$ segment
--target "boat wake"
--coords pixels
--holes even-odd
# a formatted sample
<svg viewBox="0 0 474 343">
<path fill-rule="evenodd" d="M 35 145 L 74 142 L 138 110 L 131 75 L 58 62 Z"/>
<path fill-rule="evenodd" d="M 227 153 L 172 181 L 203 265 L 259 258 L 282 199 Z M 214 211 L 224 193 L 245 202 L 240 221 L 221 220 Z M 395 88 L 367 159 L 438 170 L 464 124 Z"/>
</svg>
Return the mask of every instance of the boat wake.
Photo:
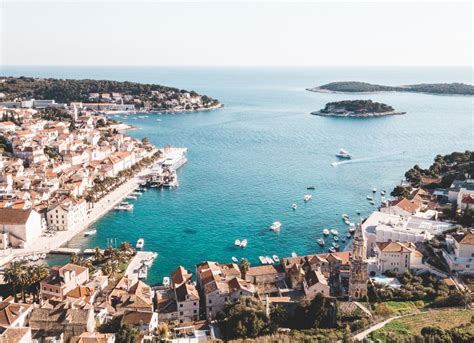
<svg viewBox="0 0 474 343">
<path fill-rule="evenodd" d="M 403 155 L 407 152 L 406 151 L 400 152 L 399 152 L 381 155 L 373 157 L 369 157 L 353 159 L 342 160 L 340 161 L 335 161 L 331 163 L 331 166 L 335 167 L 340 165 L 353 163 L 374 162 L 385 158 L 390 157 L 401 155 Z"/>
</svg>

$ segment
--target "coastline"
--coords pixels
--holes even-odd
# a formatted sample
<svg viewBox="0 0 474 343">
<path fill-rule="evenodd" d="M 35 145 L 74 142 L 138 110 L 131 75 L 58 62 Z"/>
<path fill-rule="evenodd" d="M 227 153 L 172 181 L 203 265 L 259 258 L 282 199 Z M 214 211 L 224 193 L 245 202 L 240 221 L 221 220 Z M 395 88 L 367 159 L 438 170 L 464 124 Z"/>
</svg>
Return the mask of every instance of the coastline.
<svg viewBox="0 0 474 343">
<path fill-rule="evenodd" d="M 456 96 L 469 97 L 473 95 L 469 94 L 465 94 L 443 93 L 421 92 L 422 91 L 399 90 L 374 91 L 364 91 L 366 92 L 356 91 L 352 92 L 346 91 L 337 91 L 325 89 L 318 87 L 311 88 L 305 88 L 306 91 L 318 93 L 333 94 L 341 94 L 348 95 L 353 94 L 358 95 L 369 94 L 396 93 L 409 93 L 429 95 L 438 96 Z"/>
<path fill-rule="evenodd" d="M 35 241 L 34 245 L 25 248 L 5 250 L 6 254 L 0 256 L 0 266 L 4 265 L 16 257 L 34 254 L 49 253 L 53 250 L 57 249 L 66 244 L 72 239 L 83 232 L 91 225 L 109 212 L 128 195 L 137 188 L 142 177 L 152 170 L 153 164 L 141 171 L 132 178 L 105 196 L 93 205 L 86 218 L 82 223 L 72 230 L 66 231 L 57 231 L 53 237 L 38 237 Z M 152 156 L 158 149 L 154 149 L 147 156 Z"/>
<path fill-rule="evenodd" d="M 108 111 L 100 112 L 106 115 L 124 114 L 128 115 L 149 114 L 173 114 L 180 113 L 199 112 L 208 111 L 216 109 L 223 108 L 224 104 L 220 103 L 219 104 L 209 107 L 203 107 L 201 108 L 188 110 L 184 109 L 176 110 L 172 109 L 168 110 L 162 110 L 156 109 L 144 110 L 124 111 L 120 110 L 112 111 Z"/>
<path fill-rule="evenodd" d="M 396 111 L 384 112 L 373 112 L 360 114 L 354 113 L 346 113 L 342 114 L 336 113 L 324 113 L 320 111 L 311 112 L 311 115 L 314 115 L 326 117 L 350 118 L 364 118 L 379 117 L 395 115 L 403 115 L 407 113 L 405 112 Z"/>
</svg>

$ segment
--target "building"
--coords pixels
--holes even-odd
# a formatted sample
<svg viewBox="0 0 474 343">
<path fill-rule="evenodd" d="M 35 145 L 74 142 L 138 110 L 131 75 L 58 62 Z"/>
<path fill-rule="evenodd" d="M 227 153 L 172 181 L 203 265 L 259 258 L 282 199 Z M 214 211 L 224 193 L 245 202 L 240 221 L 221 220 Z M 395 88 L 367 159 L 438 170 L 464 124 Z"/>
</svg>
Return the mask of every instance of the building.
<svg viewBox="0 0 474 343">
<path fill-rule="evenodd" d="M 85 332 L 77 336 L 72 337 L 70 343 L 115 343 L 115 334 L 111 333 L 87 332 Z"/>
<path fill-rule="evenodd" d="M 0 302 L 0 327 L 5 329 L 10 328 L 23 327 L 28 325 L 29 318 L 31 314 L 33 308 L 33 304 L 14 303 L 14 298 L 10 297 Z"/>
<path fill-rule="evenodd" d="M 280 288 L 285 286 L 285 280 L 286 276 L 282 264 L 276 265 L 266 265 L 251 267 L 248 270 L 245 274 L 245 280 L 250 283 L 256 286 L 257 291 L 259 295 L 267 295 L 278 294 Z"/>
<path fill-rule="evenodd" d="M 122 316 L 121 325 L 127 325 L 135 328 L 139 330 L 144 333 L 151 333 L 157 328 L 158 324 L 158 313 L 154 312 L 126 311 Z"/>
<path fill-rule="evenodd" d="M 422 253 L 416 249 L 416 246 L 410 242 L 376 242 L 375 252 L 377 260 L 377 268 L 380 273 L 384 273 L 388 271 L 397 273 L 398 274 L 402 274 L 414 268 L 422 266 Z"/>
<path fill-rule="evenodd" d="M 307 299 L 312 300 L 318 293 L 322 294 L 326 297 L 330 297 L 330 287 L 328 284 L 326 277 L 322 274 L 320 269 L 312 270 L 305 274 L 305 278 L 303 282 L 303 288 L 305 295 Z"/>
<path fill-rule="evenodd" d="M 14 328 L 10 328 L 6 329 L 3 333 L 0 334 L 0 343 L 31 343 L 33 342 L 31 334 L 31 329 L 28 327 L 16 327 Z"/>
<path fill-rule="evenodd" d="M 68 198 L 57 203 L 52 206 L 48 209 L 47 216 L 47 221 L 49 228 L 55 230 L 59 231 L 63 231 L 74 230 L 78 225 L 84 221 L 84 219 L 87 215 L 87 205 L 86 201 L 82 199 L 78 200 L 72 198 Z"/>
<path fill-rule="evenodd" d="M 123 313 L 127 311 L 149 312 L 153 312 L 153 293 L 150 287 L 143 282 L 134 278 L 130 278 L 127 276 L 123 276 L 108 296 L 108 303 L 119 313 Z"/>
<path fill-rule="evenodd" d="M 367 295 L 368 271 L 368 264 L 366 260 L 367 256 L 367 244 L 361 224 L 358 224 L 352 242 L 353 247 L 351 259 L 351 265 L 349 277 L 349 300 L 357 300 L 365 298 Z"/>
<path fill-rule="evenodd" d="M 23 248 L 33 244 L 35 239 L 41 236 L 42 232 L 42 222 L 41 215 L 31 208 L 27 209 L 0 208 L 0 228 L 1 232 L 0 239 L 0 249 L 6 249 L 9 247 L 14 247 Z"/>
<path fill-rule="evenodd" d="M 51 268 L 50 273 L 44 280 L 40 282 L 40 292 L 42 300 L 54 299 L 64 300 L 66 298 L 67 294 L 78 287 L 83 285 L 89 281 L 89 272 L 88 268 L 69 263 L 64 266 Z"/>
<path fill-rule="evenodd" d="M 180 265 L 171 275 L 172 283 L 175 295 L 176 307 L 178 314 L 178 319 L 181 323 L 186 322 L 193 322 L 199 320 L 200 298 L 199 293 L 192 279 L 192 274 Z"/>
<path fill-rule="evenodd" d="M 419 212 L 422 208 L 423 203 L 420 199 L 416 198 L 410 200 L 406 198 L 402 198 L 402 199 L 389 203 L 389 206 L 383 207 L 379 210 L 382 212 L 402 216 L 410 216 L 415 214 Z"/>
<path fill-rule="evenodd" d="M 474 230 L 471 229 L 464 232 L 459 232 L 446 236 L 446 241 L 448 245 L 448 250 L 443 250 L 443 255 L 451 271 L 467 274 L 474 274 Z"/>
</svg>

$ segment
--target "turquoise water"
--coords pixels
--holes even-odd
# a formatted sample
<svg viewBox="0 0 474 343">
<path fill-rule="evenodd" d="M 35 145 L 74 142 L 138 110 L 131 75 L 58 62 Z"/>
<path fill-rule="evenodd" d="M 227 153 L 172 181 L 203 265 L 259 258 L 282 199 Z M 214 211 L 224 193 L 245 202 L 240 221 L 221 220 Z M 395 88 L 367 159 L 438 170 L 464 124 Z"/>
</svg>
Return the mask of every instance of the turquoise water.
<svg viewBox="0 0 474 343">
<path fill-rule="evenodd" d="M 105 246 L 108 238 L 135 243 L 139 237 L 145 238 L 145 248 L 160 253 L 150 272 L 148 282 L 155 284 L 181 264 L 193 270 L 195 264 L 204 260 L 230 261 L 232 256 L 249 258 L 256 265 L 258 255 L 288 256 L 293 251 L 302 254 L 323 251 L 315 242 L 324 227 L 347 229 L 341 218 L 341 213 L 347 213 L 355 220 L 358 209 L 365 216 L 375 209 L 365 199 L 373 188 L 391 190 L 400 180 L 407 169 L 417 163 L 427 167 L 436 154 L 473 148 L 473 98 L 458 96 L 436 96 L 421 94 L 388 93 L 356 95 L 310 93 L 304 88 L 339 80 L 357 80 L 392 85 L 427 82 L 472 82 L 472 71 L 468 68 L 216 68 L 97 68 L 12 67 L 3 69 L 2 74 L 78 78 L 101 78 L 159 83 L 198 91 L 219 99 L 226 107 L 215 111 L 166 115 L 152 115 L 148 118 L 127 121 L 141 129 L 129 133 L 137 137 L 148 137 L 157 145 L 187 146 L 189 163 L 179 171 L 180 188 L 173 190 L 150 190 L 134 203 L 136 208 L 130 213 L 110 213 L 94 225 L 98 230 L 97 235 L 89 239 L 77 238 L 69 245 L 85 247 Z M 386 103 L 401 111 L 406 111 L 407 115 L 368 119 L 346 119 L 311 116 L 309 112 L 322 108 L 326 102 L 343 99 L 370 99 Z M 334 167 L 330 166 L 335 154 L 342 146 L 354 154 L 354 161 Z M 233 246 L 235 238 L 247 238 L 249 243 L 245 251 Z M 269 231 L 268 227 L 276 219 L 284 224 L 279 234 Z M 302 202 L 303 195 L 310 192 L 314 199 L 306 204 Z M 299 206 L 295 212 L 290 207 L 295 201 Z M 317 186 L 315 191 L 305 190 L 310 185 Z"/>
</svg>

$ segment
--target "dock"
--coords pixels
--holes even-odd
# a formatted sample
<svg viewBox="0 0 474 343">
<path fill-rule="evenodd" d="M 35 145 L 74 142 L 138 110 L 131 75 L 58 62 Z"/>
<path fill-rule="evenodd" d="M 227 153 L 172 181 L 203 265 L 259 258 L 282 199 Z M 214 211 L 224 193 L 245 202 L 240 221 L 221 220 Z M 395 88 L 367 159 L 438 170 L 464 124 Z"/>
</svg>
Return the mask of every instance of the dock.
<svg viewBox="0 0 474 343">
<path fill-rule="evenodd" d="M 130 262 L 125 272 L 125 275 L 133 278 L 140 279 L 146 278 L 147 273 L 148 269 L 152 264 L 157 255 L 156 253 L 147 251 L 138 251 L 137 253 Z"/>
<path fill-rule="evenodd" d="M 77 248 L 73 248 L 59 247 L 61 248 L 57 248 L 50 251 L 50 253 L 56 254 L 71 255 L 75 254 L 79 254 L 81 253 L 81 249 Z"/>
</svg>

